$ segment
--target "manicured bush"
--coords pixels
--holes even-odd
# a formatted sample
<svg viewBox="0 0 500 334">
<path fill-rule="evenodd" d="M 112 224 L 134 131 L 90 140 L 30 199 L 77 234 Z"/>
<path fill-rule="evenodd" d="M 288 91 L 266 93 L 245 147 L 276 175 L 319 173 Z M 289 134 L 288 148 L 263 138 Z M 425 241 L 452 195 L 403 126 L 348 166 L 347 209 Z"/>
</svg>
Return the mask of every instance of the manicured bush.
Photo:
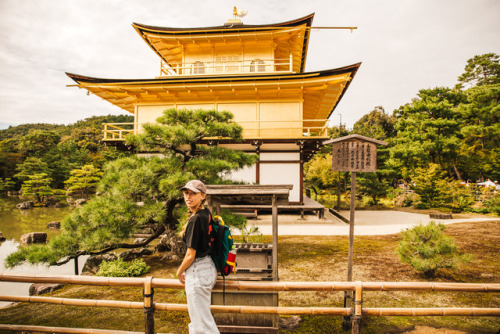
<svg viewBox="0 0 500 334">
<path fill-rule="evenodd" d="M 445 226 L 441 223 L 437 224 L 433 221 L 426 225 L 420 224 L 412 228 L 405 229 L 400 235 L 401 239 L 397 250 L 401 261 L 410 264 L 414 269 L 423 273 L 428 278 L 434 277 L 436 270 L 440 268 L 456 268 L 459 263 L 471 262 L 472 258 L 471 254 L 460 254 L 453 238 L 444 235 Z"/>
<path fill-rule="evenodd" d="M 103 261 L 100 266 L 100 268 L 97 273 L 98 276 L 115 277 L 135 277 L 140 276 L 149 272 L 150 268 L 151 267 L 147 266 L 143 259 L 136 259 L 132 261 L 128 262 L 124 261 L 122 258 L 118 258 L 112 261 Z"/>
</svg>

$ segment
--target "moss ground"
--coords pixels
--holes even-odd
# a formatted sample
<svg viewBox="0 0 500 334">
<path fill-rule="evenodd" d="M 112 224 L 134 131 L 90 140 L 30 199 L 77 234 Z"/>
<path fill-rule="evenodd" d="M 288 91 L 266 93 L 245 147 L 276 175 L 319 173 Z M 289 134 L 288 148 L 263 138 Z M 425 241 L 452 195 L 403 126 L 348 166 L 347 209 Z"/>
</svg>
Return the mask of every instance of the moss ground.
<svg viewBox="0 0 500 334">
<path fill-rule="evenodd" d="M 348 238 L 344 236 L 325 237 L 315 236 L 285 236 L 279 238 L 279 271 L 281 281 L 345 281 L 346 277 Z M 140 331 L 144 330 L 144 316 L 142 310 L 128 310 L 104 308 L 73 307 L 47 304 L 22 303 L 15 306 L 0 310 L 0 323 L 66 327 L 113 329 Z M 474 254 L 473 262 L 457 270 L 438 270 L 434 282 L 500 283 L 500 262 L 498 256 L 500 249 L 500 231 L 496 222 L 450 224 L 445 232 L 453 237 L 462 251 Z M 354 279 L 364 281 L 427 281 L 424 277 L 405 264 L 400 263 L 396 251 L 398 235 L 360 236 L 355 238 Z M 363 307 L 500 307 L 500 293 L 404 292 L 366 292 Z M 497 333 L 500 328 L 500 319 L 492 317 L 364 317 L 363 322 L 363 333 L 401 333 L 413 330 L 417 326 L 426 326 L 438 329 L 456 330 L 468 333 Z M 69 285 L 48 295 L 56 297 L 142 301 L 142 290 L 137 288 L 116 288 Z M 344 293 L 308 292 L 280 292 L 280 306 L 342 306 Z M 341 329 L 342 317 L 314 316 L 305 316 L 299 328 L 293 331 L 282 330 L 281 333 L 344 333 Z M 157 311 L 155 315 L 155 330 L 160 333 L 187 333 L 188 316 L 184 313 Z M 150 276 L 172 278 L 180 262 L 165 263 L 158 254 L 145 259 L 151 267 Z M 185 303 L 185 294 L 178 290 L 156 289 L 155 302 Z"/>
</svg>

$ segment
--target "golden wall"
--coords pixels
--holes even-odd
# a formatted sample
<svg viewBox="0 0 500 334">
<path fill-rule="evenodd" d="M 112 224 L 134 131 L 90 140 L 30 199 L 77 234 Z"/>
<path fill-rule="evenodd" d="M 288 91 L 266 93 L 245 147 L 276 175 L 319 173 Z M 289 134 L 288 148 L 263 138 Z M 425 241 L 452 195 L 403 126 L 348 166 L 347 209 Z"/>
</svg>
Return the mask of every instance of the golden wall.
<svg viewBox="0 0 500 334">
<path fill-rule="evenodd" d="M 285 101 L 234 102 L 216 103 L 184 103 L 165 105 L 141 105 L 137 106 L 136 117 L 136 122 L 139 126 L 144 123 L 154 123 L 158 117 L 162 115 L 163 111 L 169 108 L 208 109 L 214 109 L 220 111 L 228 111 L 232 112 L 234 116 L 234 120 L 244 128 L 243 137 L 248 139 L 255 138 L 296 138 L 301 137 L 303 132 L 302 125 L 302 101 L 287 100 Z"/>
</svg>

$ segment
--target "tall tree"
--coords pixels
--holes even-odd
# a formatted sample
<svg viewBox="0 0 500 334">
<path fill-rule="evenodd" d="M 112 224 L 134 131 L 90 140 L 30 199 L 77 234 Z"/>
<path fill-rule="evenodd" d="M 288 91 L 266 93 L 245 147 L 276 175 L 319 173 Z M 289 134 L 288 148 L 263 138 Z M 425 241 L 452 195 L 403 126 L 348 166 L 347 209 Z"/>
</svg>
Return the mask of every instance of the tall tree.
<svg viewBox="0 0 500 334">
<path fill-rule="evenodd" d="M 440 164 L 450 175 L 455 174 L 461 179 L 460 173 L 456 167 L 461 138 L 458 136 L 460 125 L 460 116 L 455 109 L 460 103 L 465 102 L 465 96 L 463 92 L 452 90 L 448 88 L 421 89 L 417 97 L 412 102 L 401 107 L 394 112 L 398 120 L 395 126 L 398 135 L 392 140 L 393 145 L 390 149 L 390 165 L 399 170 L 406 176 L 416 167 L 425 167 L 430 163 Z"/>
<path fill-rule="evenodd" d="M 241 140 L 242 136 L 242 128 L 232 121 L 232 113 L 209 110 L 181 110 L 169 109 L 157 120 L 158 124 L 144 124 L 144 133 L 128 138 L 128 142 L 142 152 L 153 152 L 156 156 L 148 158 L 134 156 L 118 159 L 107 164 L 104 169 L 104 175 L 98 186 L 99 192 L 103 195 L 97 196 L 63 220 L 61 235 L 53 239 L 45 246 L 24 247 L 9 256 L 6 261 L 10 267 L 24 262 L 43 262 L 51 264 L 60 264 L 84 254 L 100 254 L 114 249 L 144 247 L 167 230 L 175 230 L 180 223 L 183 212 L 181 205 L 183 198 L 179 188 L 191 179 L 199 179 L 208 184 L 225 183 L 223 176 L 233 170 L 252 165 L 257 161 L 255 156 L 217 146 L 205 145 L 203 139 L 208 137 Z M 145 224 L 151 225 L 154 231 L 152 236 L 142 243 L 130 244 L 124 241 Z"/>
<path fill-rule="evenodd" d="M 390 184 L 398 179 L 398 172 L 386 164 L 389 157 L 389 148 L 385 147 L 378 147 L 377 152 L 377 157 L 378 167 L 376 173 L 359 173 L 357 180 L 359 187 L 359 192 L 364 195 L 372 198 L 373 203 L 377 205 L 380 198 L 386 195 Z M 353 127 L 353 133 L 361 135 L 379 140 L 388 141 L 396 135 L 396 131 L 394 126 L 396 122 L 396 117 L 386 114 L 383 106 L 376 106 L 371 112 L 365 115 L 356 122 Z"/>
<path fill-rule="evenodd" d="M 458 77 L 459 85 L 458 83 L 457 88 L 462 88 L 466 85 L 471 86 L 480 86 L 500 83 L 500 56 L 494 53 L 488 53 L 481 55 L 477 55 L 467 61 L 464 73 Z"/>
<path fill-rule="evenodd" d="M 464 178 L 473 180 L 489 178 L 499 180 L 500 176 L 500 84 L 476 86 L 465 91 L 467 98 L 467 103 L 463 103 L 458 106 L 456 110 L 462 120 L 459 132 L 463 140 L 460 145 L 459 167 L 463 172 Z"/>
<path fill-rule="evenodd" d="M 92 165 L 86 165 L 78 169 L 74 169 L 70 172 L 71 176 L 65 183 L 69 186 L 67 189 L 68 193 L 79 193 L 85 197 L 85 199 L 88 199 L 88 195 L 96 188 L 99 181 L 103 173 L 99 169 Z"/>
</svg>

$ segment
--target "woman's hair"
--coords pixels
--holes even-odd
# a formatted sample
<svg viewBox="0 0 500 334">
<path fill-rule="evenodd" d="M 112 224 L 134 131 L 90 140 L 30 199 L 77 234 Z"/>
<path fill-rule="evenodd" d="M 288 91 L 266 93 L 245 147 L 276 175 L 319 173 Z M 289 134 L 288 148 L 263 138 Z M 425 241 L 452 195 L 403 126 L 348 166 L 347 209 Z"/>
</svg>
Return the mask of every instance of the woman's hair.
<svg viewBox="0 0 500 334">
<path fill-rule="evenodd" d="M 191 210 L 192 209 L 188 209 L 188 213 L 187 218 L 185 223 L 182 227 L 182 231 L 180 232 L 180 236 L 183 237 L 185 233 L 187 227 L 189 223 L 191 217 L 204 207 L 204 204 L 206 200 L 206 196 L 200 203 L 199 205 Z"/>
</svg>

